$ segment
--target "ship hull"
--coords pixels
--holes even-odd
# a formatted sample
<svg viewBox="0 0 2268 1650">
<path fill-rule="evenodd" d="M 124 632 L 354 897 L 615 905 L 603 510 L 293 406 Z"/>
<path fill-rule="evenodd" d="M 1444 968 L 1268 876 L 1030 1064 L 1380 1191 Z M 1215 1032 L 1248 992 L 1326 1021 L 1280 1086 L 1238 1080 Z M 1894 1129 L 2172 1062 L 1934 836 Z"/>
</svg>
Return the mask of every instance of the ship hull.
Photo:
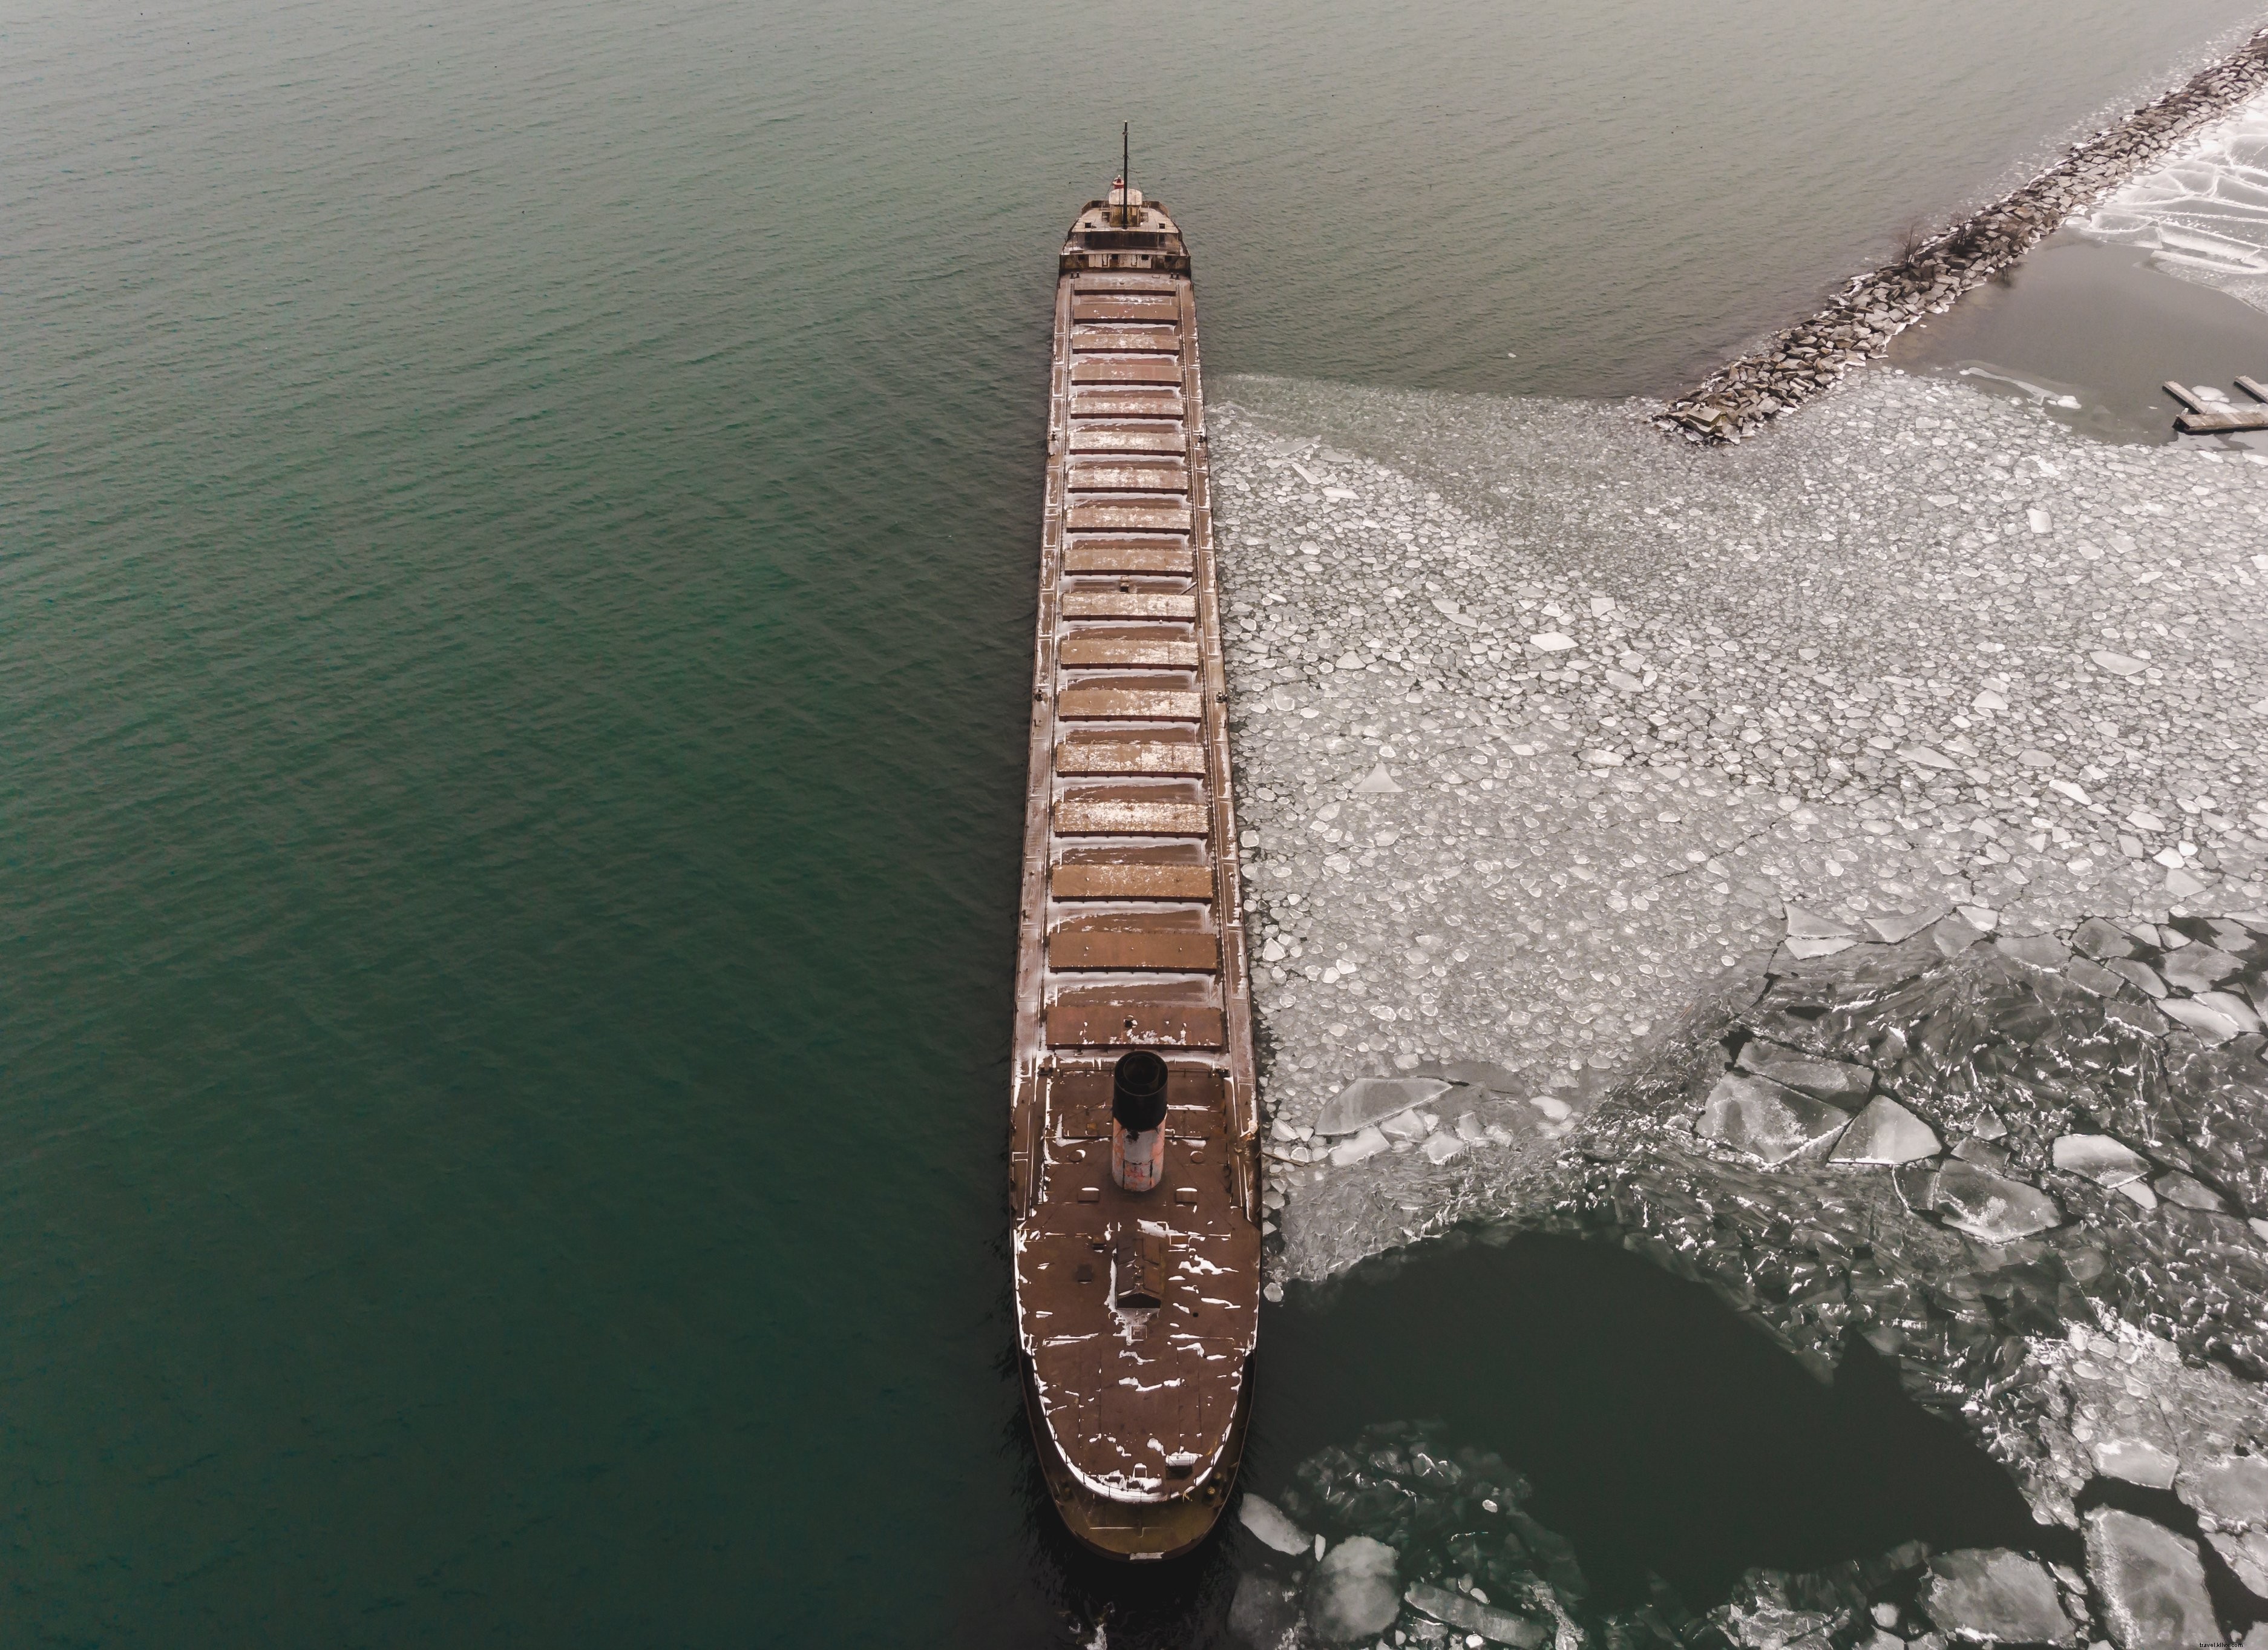
<svg viewBox="0 0 2268 1650">
<path fill-rule="evenodd" d="M 1126 1560 L 1168 1558 L 1202 1543 L 1227 1504 L 1242 1451 L 1261 1283 L 1258 1120 L 1241 873 L 1238 862 L 1194 285 L 1178 226 L 1139 195 L 1089 203 L 1064 244 L 1056 296 L 1011 1105 L 1016 1300 L 1027 1402 L 1043 1475 L 1069 1530 L 1093 1552 Z M 1166 1110 L 1156 1184 L 1131 1190 L 1113 1176 L 1113 1098 L 1120 1061 L 1162 1060 Z"/>
</svg>

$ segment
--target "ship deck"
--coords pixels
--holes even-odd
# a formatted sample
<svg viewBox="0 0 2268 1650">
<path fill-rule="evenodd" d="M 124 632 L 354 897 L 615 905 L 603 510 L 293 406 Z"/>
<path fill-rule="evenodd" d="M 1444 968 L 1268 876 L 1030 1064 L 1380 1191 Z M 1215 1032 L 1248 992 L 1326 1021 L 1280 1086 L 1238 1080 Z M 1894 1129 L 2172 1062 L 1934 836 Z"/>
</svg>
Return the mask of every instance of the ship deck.
<svg viewBox="0 0 2268 1650">
<path fill-rule="evenodd" d="M 1261 1284 L 1256 1099 L 1246 942 L 1241 917 L 1194 293 L 1185 258 L 1134 249 L 1181 245 L 1170 219 L 1137 198 L 1131 215 L 1096 202 L 1074 226 L 1057 290 L 1019 973 L 1011 1146 L 1020 1335 L 1042 1464 L 1071 1531 L 1095 1550 L 1124 1558 L 1164 1557 L 1201 1540 L 1224 1505 L 1241 1443 Z M 1109 1175 L 1111 1066 L 1137 1047 L 1158 1052 L 1169 1065 L 1167 1174 L 1153 1191 L 1127 1194 Z M 1147 236 L 1101 232 L 1125 216 Z"/>
</svg>

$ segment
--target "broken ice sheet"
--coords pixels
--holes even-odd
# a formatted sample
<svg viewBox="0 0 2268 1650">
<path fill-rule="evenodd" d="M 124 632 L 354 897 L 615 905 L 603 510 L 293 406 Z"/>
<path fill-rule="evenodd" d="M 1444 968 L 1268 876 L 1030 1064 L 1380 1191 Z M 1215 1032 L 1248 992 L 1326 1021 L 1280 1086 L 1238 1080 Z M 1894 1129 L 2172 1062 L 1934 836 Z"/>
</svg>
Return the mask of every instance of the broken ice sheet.
<svg viewBox="0 0 2268 1650">
<path fill-rule="evenodd" d="M 1719 1079 L 1704 1108 L 1697 1131 L 1704 1138 L 1715 1140 L 1773 1165 L 1833 1140 L 1851 1121 L 1849 1113 L 1764 1078 L 1729 1072 Z"/>
<path fill-rule="evenodd" d="M 1985 1645 L 2076 1645 L 2080 1635 L 2061 1604 L 2056 1580 L 2039 1559 L 2003 1549 L 1970 1549 L 1940 1553 L 1931 1559 L 1920 1595 L 1921 1608 L 1941 1632 L 1963 1642 Z"/>
</svg>

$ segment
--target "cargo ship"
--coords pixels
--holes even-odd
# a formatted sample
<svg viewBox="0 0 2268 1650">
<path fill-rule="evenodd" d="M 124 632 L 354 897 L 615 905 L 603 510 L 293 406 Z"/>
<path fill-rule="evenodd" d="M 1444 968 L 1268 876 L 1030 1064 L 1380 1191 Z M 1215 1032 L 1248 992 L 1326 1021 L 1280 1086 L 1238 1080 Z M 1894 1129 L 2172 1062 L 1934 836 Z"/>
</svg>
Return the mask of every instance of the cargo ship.
<svg viewBox="0 0 2268 1650">
<path fill-rule="evenodd" d="M 1043 1475 L 1066 1527 L 1093 1551 L 1125 1560 L 1171 1558 L 1201 1543 L 1228 1503 L 1245 1436 L 1262 1278 L 1256 1093 L 1193 282 L 1186 242 L 1168 212 L 1122 178 L 1079 213 L 1062 247 L 1056 289 L 1011 1107 L 1014 1283 L 1026 1400 Z"/>
</svg>

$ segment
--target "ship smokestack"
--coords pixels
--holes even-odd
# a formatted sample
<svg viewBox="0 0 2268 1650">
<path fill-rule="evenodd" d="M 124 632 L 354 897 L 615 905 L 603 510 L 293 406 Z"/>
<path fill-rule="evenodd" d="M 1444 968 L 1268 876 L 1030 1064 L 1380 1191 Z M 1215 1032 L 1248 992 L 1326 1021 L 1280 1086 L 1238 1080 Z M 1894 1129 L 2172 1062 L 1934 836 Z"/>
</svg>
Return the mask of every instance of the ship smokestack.
<svg viewBox="0 0 2268 1650">
<path fill-rule="evenodd" d="M 1138 1050 L 1119 1057 L 1113 1072 L 1112 1177 L 1127 1191 L 1142 1192 L 1153 1189 L 1161 1176 L 1164 1164 L 1164 1122 L 1167 1112 L 1167 1067 L 1157 1054 Z"/>
</svg>

